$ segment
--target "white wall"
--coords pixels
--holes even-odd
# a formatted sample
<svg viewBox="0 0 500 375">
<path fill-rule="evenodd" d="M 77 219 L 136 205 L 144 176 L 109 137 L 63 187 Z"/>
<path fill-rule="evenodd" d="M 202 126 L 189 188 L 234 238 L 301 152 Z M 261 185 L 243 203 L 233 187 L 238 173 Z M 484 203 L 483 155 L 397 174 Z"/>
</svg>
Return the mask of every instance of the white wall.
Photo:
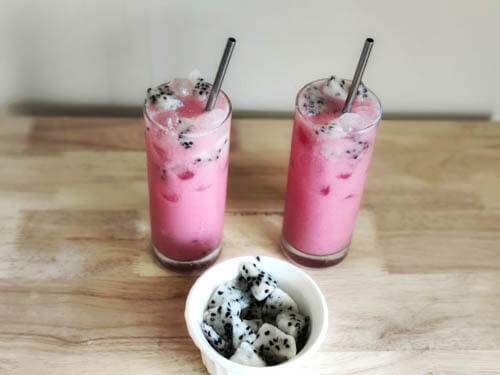
<svg viewBox="0 0 500 375">
<path fill-rule="evenodd" d="M 235 36 L 238 41 L 224 87 L 232 98 L 235 109 L 283 111 L 291 110 L 296 92 L 305 82 L 335 73 L 347 77 L 352 76 L 364 37 L 375 37 L 375 45 L 364 81 L 381 97 L 386 112 L 409 113 L 500 114 L 500 53 L 499 32 L 500 0 L 429 0 L 409 1 L 387 0 L 334 1 L 330 0 L 189 1 L 89 0 L 0 0 L 0 104 L 33 102 L 94 105 L 141 105 L 146 87 L 189 72 L 196 66 L 212 80 L 227 36 Z"/>
</svg>

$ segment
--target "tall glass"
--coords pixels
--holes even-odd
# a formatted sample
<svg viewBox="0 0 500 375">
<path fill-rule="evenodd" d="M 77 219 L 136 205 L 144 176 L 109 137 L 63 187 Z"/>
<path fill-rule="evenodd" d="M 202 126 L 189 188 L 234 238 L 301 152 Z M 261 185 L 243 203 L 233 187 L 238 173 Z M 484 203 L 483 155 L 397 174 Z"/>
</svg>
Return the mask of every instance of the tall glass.
<svg viewBox="0 0 500 375">
<path fill-rule="evenodd" d="M 183 107 L 162 113 L 155 110 L 147 100 L 144 107 L 145 129 L 152 242 L 154 253 L 160 262 L 167 267 L 182 271 L 194 271 L 202 269 L 214 263 L 221 251 L 229 158 L 229 148 L 231 121 L 231 102 L 224 92 L 220 91 L 216 109 L 211 112 L 204 112 L 205 101 L 190 95 L 182 99 Z"/>
<path fill-rule="evenodd" d="M 367 94 L 360 93 L 372 99 L 353 106 L 352 112 L 363 116 L 363 126 L 348 126 L 355 116 L 348 115 L 340 119 L 343 100 L 332 100 L 309 88 L 313 86 L 321 90 L 326 85 L 327 79 L 310 82 L 300 90 L 297 96 L 294 121 L 281 246 L 286 255 L 298 263 L 312 267 L 327 267 L 340 262 L 348 252 L 361 200 L 367 172 L 372 155 L 377 129 L 382 113 L 382 109 L 378 98 L 366 88 Z M 307 111 L 317 105 L 323 108 L 334 107 L 330 114 L 320 113 L 316 116 L 310 116 Z M 338 80 L 347 84 L 349 80 Z M 310 99 L 315 92 L 318 96 Z M 336 115 L 331 114 L 336 111 Z"/>
</svg>

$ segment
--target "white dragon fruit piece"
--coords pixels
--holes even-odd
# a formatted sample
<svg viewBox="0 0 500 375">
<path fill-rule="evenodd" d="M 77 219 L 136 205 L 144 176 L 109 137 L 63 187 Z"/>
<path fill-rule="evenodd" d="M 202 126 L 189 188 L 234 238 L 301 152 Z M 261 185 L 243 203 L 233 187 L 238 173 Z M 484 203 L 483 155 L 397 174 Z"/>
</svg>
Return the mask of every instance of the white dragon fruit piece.
<svg viewBox="0 0 500 375">
<path fill-rule="evenodd" d="M 266 366 L 266 362 L 258 356 L 257 351 L 250 343 L 246 342 L 242 342 L 236 351 L 230 358 L 230 360 L 238 363 L 244 365 L 258 367 L 262 367 Z"/>
<path fill-rule="evenodd" d="M 275 365 L 283 362 L 295 356 L 306 343 L 309 331 L 309 319 L 300 315 L 297 305 L 287 293 L 277 287 L 273 278 L 257 266 L 261 258 L 257 257 L 255 261 L 243 263 L 240 267 L 240 273 L 237 278 L 218 286 L 209 299 L 208 305 L 203 317 L 202 330 L 210 345 L 222 355 L 239 363 L 256 366 Z M 272 287 L 271 293 L 261 288 L 263 284 L 265 288 Z"/>
<path fill-rule="evenodd" d="M 242 310 L 241 315 L 244 319 L 262 319 L 263 314 L 262 311 L 263 301 L 259 301 L 253 300 L 248 307 Z"/>
<path fill-rule="evenodd" d="M 316 135 L 322 138 L 342 138 L 348 135 L 344 128 L 340 125 L 338 121 L 335 120 L 330 123 L 325 124 L 318 127 L 314 131 Z"/>
<path fill-rule="evenodd" d="M 308 86 L 304 91 L 302 104 L 301 102 L 302 110 L 307 114 L 311 116 L 317 115 L 321 113 L 325 107 L 325 100 L 322 94 L 319 89 L 315 86 Z"/>
<path fill-rule="evenodd" d="M 198 98 L 199 100 L 203 100 L 207 98 L 209 94 L 211 89 L 211 85 L 205 81 L 201 73 L 198 69 L 194 69 L 189 75 L 189 78 L 193 86 L 192 92 L 194 96 Z"/>
<path fill-rule="evenodd" d="M 256 318 L 252 319 L 243 319 L 243 323 L 244 322 L 251 328 L 253 332 L 258 332 L 263 323 L 263 320 L 260 318 Z M 243 310 L 242 313 L 243 315 Z"/>
<path fill-rule="evenodd" d="M 286 334 L 276 327 L 265 322 L 261 327 L 258 332 L 256 341 L 253 343 L 253 347 L 257 350 L 258 354 L 265 360 L 268 365 L 276 365 L 288 360 L 296 356 L 296 345 L 294 337 Z"/>
<path fill-rule="evenodd" d="M 240 305 L 240 309 L 243 309 L 249 306 L 251 301 L 251 297 L 250 294 L 243 291 L 237 287 L 237 280 L 232 280 L 230 281 L 218 286 L 216 290 L 212 294 L 209 300 L 208 304 L 208 308 L 216 307 L 225 303 L 225 302 L 232 301 L 237 303 Z"/>
<path fill-rule="evenodd" d="M 246 280 L 249 288 L 256 300 L 261 301 L 265 299 L 276 287 L 277 283 L 271 275 L 257 267 L 256 263 L 246 262 L 241 265 L 240 270 L 241 274 Z"/>
<path fill-rule="evenodd" d="M 232 343 L 234 348 L 238 348 L 242 342 L 246 342 L 253 343 L 256 339 L 256 333 L 252 330 L 250 326 L 240 319 L 235 316 L 232 323 L 233 327 L 232 328 Z"/>
<path fill-rule="evenodd" d="M 229 133 L 227 133 L 218 140 L 216 144 L 216 159 L 218 159 L 228 151 L 229 147 Z"/>
<path fill-rule="evenodd" d="M 282 290 L 276 287 L 271 294 L 267 297 L 263 306 L 263 314 L 268 318 L 273 318 L 281 312 L 286 311 L 298 313 L 299 311 L 298 307 L 294 300 L 286 293 Z"/>
<path fill-rule="evenodd" d="M 344 101 L 347 97 L 347 89 L 345 80 L 338 78 L 335 76 L 331 76 L 328 80 L 326 85 L 324 86 L 323 91 L 324 93 L 330 97 L 335 98 L 344 99 Z"/>
<path fill-rule="evenodd" d="M 203 320 L 208 324 L 221 336 L 228 341 L 232 340 L 233 320 L 239 320 L 239 316 L 241 311 L 241 307 L 239 303 L 234 301 L 226 301 L 221 305 L 209 309 L 204 312 Z"/>
<path fill-rule="evenodd" d="M 250 277 L 254 277 L 258 276 L 261 271 L 260 269 L 255 262 L 243 262 L 239 267 L 239 271 L 240 275 L 246 279 Z"/>
<path fill-rule="evenodd" d="M 356 93 L 356 99 L 354 99 L 358 102 L 363 102 L 369 98 L 369 94 L 370 94 L 369 90 L 365 87 L 363 83 L 360 83 L 360 84 Z"/>
<path fill-rule="evenodd" d="M 293 336 L 296 340 L 308 326 L 309 318 L 305 317 L 297 312 L 284 311 L 280 313 L 276 316 L 276 324 L 278 328 L 287 334 Z"/>
<path fill-rule="evenodd" d="M 147 100 L 156 108 L 164 110 L 174 110 L 183 106 L 183 103 L 172 90 L 168 84 L 163 84 L 153 88 L 148 88 L 147 93 Z"/>
<path fill-rule="evenodd" d="M 203 333 L 207 340 L 215 350 L 225 357 L 229 357 L 232 351 L 230 346 L 228 342 L 227 342 L 219 335 L 217 333 L 212 327 L 205 322 L 202 322 L 201 326 Z"/>
</svg>

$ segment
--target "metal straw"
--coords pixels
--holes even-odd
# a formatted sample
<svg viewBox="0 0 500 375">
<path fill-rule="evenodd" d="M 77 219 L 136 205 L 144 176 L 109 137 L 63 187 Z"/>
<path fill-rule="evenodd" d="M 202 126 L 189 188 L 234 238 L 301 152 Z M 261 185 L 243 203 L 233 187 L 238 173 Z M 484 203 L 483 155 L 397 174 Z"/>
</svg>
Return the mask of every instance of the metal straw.
<svg viewBox="0 0 500 375">
<path fill-rule="evenodd" d="M 365 41 L 362 52 L 360 56 L 356 70 L 349 90 L 348 95 L 343 108 L 343 113 L 351 112 L 351 108 L 357 93 L 370 53 L 373 46 L 374 40 L 371 38 L 367 38 Z"/>
<path fill-rule="evenodd" d="M 210 111 L 214 108 L 226 71 L 236 42 L 235 38 L 230 37 L 232 38 L 228 38 L 224 52 L 220 63 L 218 69 L 215 80 L 212 87 L 206 106 L 205 111 Z"/>
</svg>

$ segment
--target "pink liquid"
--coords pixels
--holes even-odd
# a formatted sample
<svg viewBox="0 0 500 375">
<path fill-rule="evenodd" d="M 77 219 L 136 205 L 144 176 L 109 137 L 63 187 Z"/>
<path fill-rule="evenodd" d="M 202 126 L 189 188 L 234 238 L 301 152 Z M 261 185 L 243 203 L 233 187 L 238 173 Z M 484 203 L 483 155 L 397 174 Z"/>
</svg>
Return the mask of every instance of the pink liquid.
<svg viewBox="0 0 500 375">
<path fill-rule="evenodd" d="M 370 91 L 361 103 L 356 100 L 351 112 L 361 115 L 355 119 L 353 128 L 345 125 L 349 124 L 348 117 L 340 118 L 344 100 L 321 94 L 320 98 L 324 103 L 324 108 L 318 113 L 309 115 L 304 106 L 304 88 L 299 94 L 297 107 L 295 115 L 286 196 L 283 230 L 283 238 L 298 251 L 308 254 L 320 256 L 332 255 L 349 247 L 364 187 L 367 171 L 372 155 L 377 127 L 381 112 L 380 103 Z M 310 83 L 318 88 L 320 93 L 325 85 L 325 80 Z"/>
<path fill-rule="evenodd" d="M 215 109 L 208 113 L 204 111 L 207 100 L 191 93 L 186 96 L 178 96 L 184 106 L 174 109 L 158 109 L 148 102 L 145 109 L 146 139 L 152 242 L 157 250 L 171 261 L 192 262 L 206 257 L 220 247 L 222 238 L 227 181 L 231 116 L 229 99 L 221 92 L 218 97 Z"/>
</svg>

